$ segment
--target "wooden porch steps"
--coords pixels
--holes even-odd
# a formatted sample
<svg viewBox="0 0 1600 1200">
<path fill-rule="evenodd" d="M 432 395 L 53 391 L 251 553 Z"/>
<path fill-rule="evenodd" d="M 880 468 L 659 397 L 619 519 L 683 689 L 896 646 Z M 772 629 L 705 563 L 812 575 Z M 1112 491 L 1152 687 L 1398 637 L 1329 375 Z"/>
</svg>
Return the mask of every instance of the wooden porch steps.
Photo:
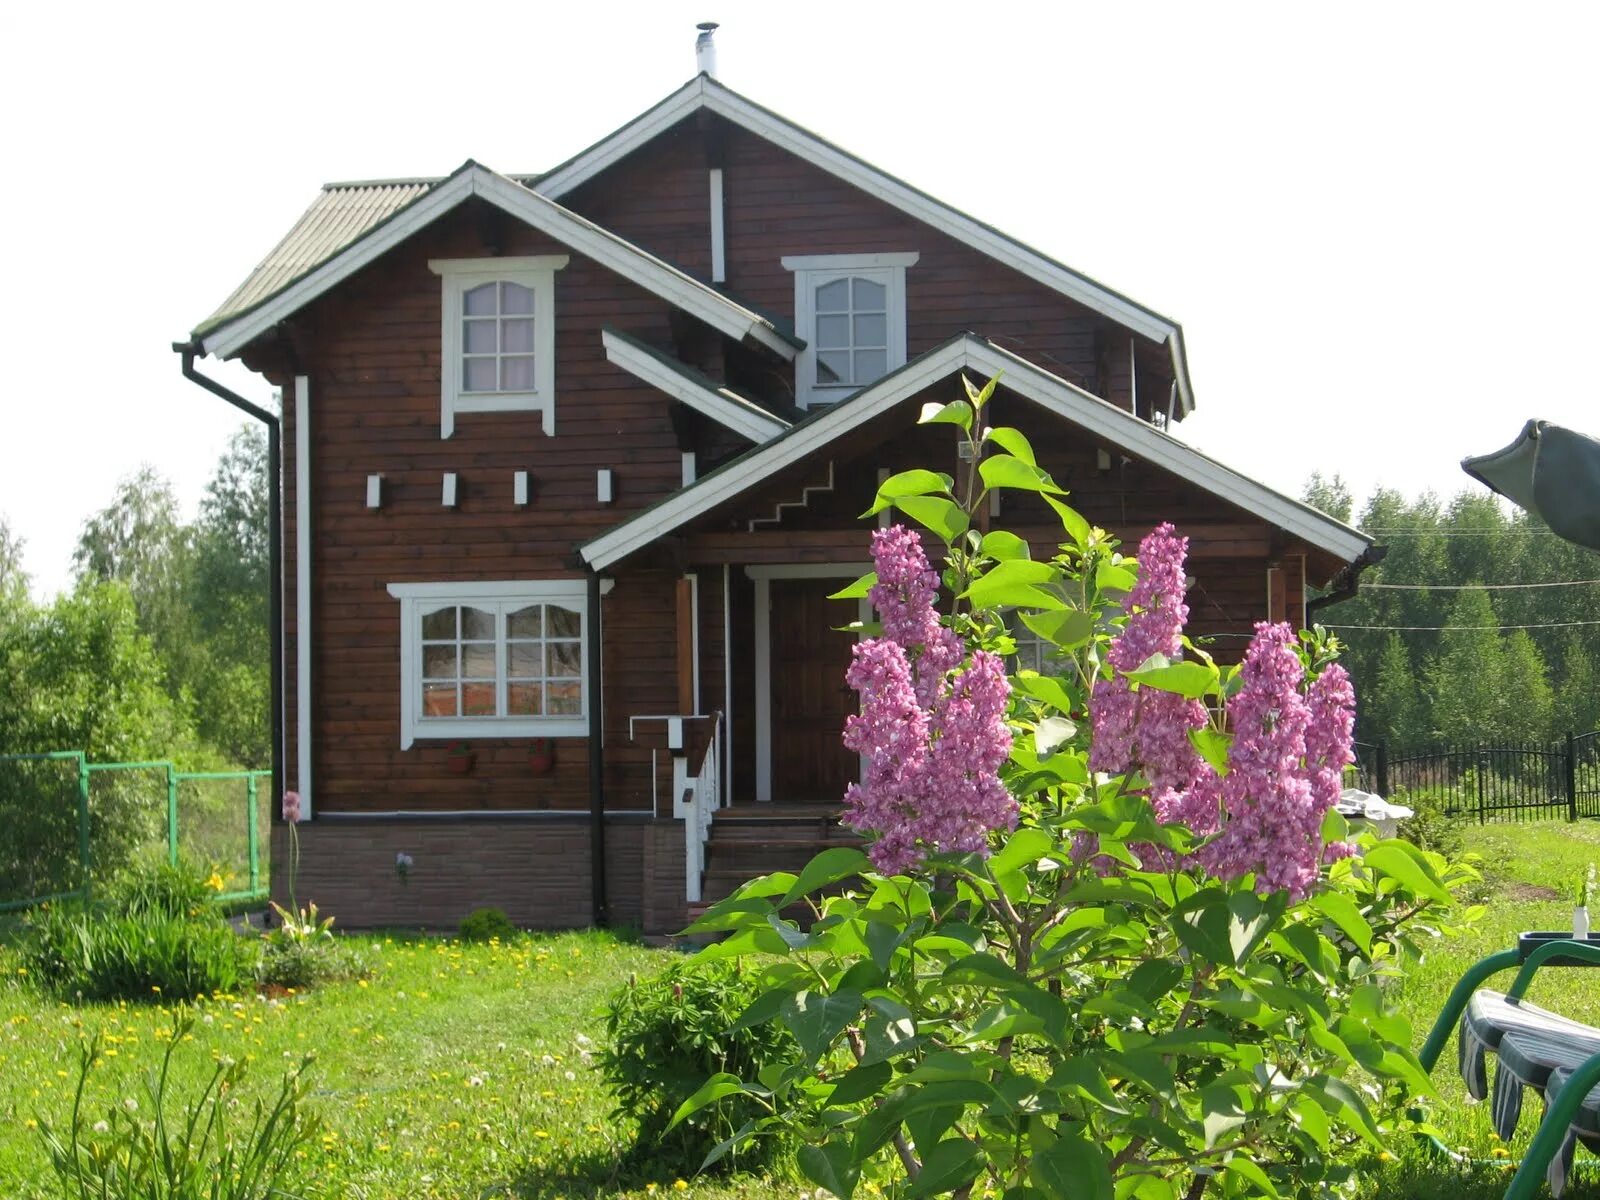
<svg viewBox="0 0 1600 1200">
<path fill-rule="evenodd" d="M 738 805 L 717 811 L 711 823 L 700 903 L 688 906 L 691 920 L 753 878 L 778 871 L 798 872 L 817 854 L 829 848 L 862 845 L 859 835 L 839 824 L 839 805 Z"/>
</svg>

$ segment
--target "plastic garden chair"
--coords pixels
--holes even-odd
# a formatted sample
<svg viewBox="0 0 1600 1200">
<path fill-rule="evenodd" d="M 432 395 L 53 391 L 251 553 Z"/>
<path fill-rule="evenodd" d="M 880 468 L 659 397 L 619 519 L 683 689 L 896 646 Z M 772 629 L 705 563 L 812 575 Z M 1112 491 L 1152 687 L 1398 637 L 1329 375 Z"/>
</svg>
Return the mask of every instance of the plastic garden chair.
<svg viewBox="0 0 1600 1200">
<path fill-rule="evenodd" d="M 1453 1030 L 1459 1029 L 1459 1063 L 1469 1094 L 1480 1100 L 1488 1094 L 1486 1055 L 1496 1054 L 1493 1119 L 1499 1137 L 1510 1138 L 1520 1118 L 1523 1089 L 1541 1091 L 1547 1107 L 1535 1137 L 1505 1193 L 1506 1200 L 1531 1200 L 1543 1173 L 1557 1198 L 1565 1188 L 1577 1140 L 1600 1151 L 1600 1030 L 1530 1004 L 1525 997 L 1536 973 L 1544 966 L 1600 966 L 1600 944 L 1547 934 L 1523 934 L 1517 948 L 1492 954 L 1469 969 L 1453 990 L 1418 1056 L 1425 1071 L 1431 1072 Z M 1503 993 L 1480 986 L 1493 975 L 1513 967 L 1520 968 L 1510 988 Z"/>
</svg>

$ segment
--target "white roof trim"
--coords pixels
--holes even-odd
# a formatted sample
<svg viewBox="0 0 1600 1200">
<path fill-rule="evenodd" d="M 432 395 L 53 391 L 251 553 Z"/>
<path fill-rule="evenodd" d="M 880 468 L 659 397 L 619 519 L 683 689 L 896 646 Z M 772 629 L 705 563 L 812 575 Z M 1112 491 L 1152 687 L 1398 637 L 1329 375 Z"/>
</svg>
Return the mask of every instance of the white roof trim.
<svg viewBox="0 0 1600 1200">
<path fill-rule="evenodd" d="M 571 211 L 509 179 L 474 163 L 452 176 L 264 303 L 203 336 L 203 353 L 226 358 L 363 267 L 472 196 L 478 196 L 738 340 L 752 340 L 791 361 L 799 350 L 775 331 L 770 322 L 681 271 Z"/>
<path fill-rule="evenodd" d="M 984 379 L 1003 373 L 1004 385 L 1133 455 L 1184 478 L 1315 546 L 1350 562 L 1370 546 L 1368 537 L 1219 463 L 1134 416 L 1022 359 L 968 334 L 922 356 L 851 399 L 794 428 L 790 434 L 754 450 L 634 518 L 580 547 L 581 555 L 593 569 L 606 568 L 704 512 L 728 500 L 957 371 L 969 368 Z"/>
<path fill-rule="evenodd" d="M 607 359 L 641 380 L 759 445 L 772 439 L 789 427 L 789 423 L 730 391 L 705 387 L 634 344 L 625 336 L 608 329 L 601 332 Z"/>
<path fill-rule="evenodd" d="M 1004 264 L 1157 343 L 1170 343 L 1185 414 L 1192 409 L 1192 395 L 1181 348 L 1181 329 L 1176 323 L 1134 302 L 831 145 L 801 127 L 753 103 L 703 74 L 599 143 L 530 185 L 543 195 L 559 199 L 689 115 L 705 108 Z"/>
</svg>

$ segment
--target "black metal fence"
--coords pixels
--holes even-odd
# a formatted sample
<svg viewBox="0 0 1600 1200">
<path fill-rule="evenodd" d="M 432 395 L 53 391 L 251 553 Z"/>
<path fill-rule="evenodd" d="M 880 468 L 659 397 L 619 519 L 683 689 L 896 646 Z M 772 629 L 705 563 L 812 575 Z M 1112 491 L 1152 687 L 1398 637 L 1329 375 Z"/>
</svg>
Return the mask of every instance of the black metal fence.
<svg viewBox="0 0 1600 1200">
<path fill-rule="evenodd" d="M 1356 742 L 1355 785 L 1403 803 L 1423 804 L 1449 815 L 1475 818 L 1478 822 L 1565 819 L 1600 816 L 1600 734 L 1599 730 L 1544 744 L 1535 743 L 1394 748 L 1383 742 Z"/>
</svg>

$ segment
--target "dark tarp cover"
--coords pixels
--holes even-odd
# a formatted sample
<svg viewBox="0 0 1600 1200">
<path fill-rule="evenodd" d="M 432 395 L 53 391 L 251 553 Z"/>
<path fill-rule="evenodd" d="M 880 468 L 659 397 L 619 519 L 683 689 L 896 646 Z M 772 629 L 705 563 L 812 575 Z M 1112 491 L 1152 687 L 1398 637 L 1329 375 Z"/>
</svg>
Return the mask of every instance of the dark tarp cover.
<svg viewBox="0 0 1600 1200">
<path fill-rule="evenodd" d="M 1529 420 L 1513 443 L 1491 454 L 1463 459 L 1463 470 L 1545 522 L 1555 534 L 1589 549 L 1600 551 L 1600 440 L 1545 421 Z"/>
</svg>

